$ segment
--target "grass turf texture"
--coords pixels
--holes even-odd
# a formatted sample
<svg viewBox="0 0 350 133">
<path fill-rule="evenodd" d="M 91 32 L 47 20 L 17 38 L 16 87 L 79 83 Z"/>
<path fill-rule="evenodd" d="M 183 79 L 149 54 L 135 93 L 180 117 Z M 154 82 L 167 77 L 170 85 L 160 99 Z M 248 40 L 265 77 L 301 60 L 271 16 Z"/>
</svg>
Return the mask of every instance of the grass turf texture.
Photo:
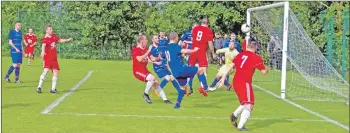
<svg viewBox="0 0 350 133">
<path fill-rule="evenodd" d="M 60 94 L 50 94 L 52 74 L 50 71 L 47 76 L 43 88 L 43 93 L 39 94 L 35 91 L 38 83 L 39 77 L 42 72 L 42 65 L 41 61 L 38 57 L 30 67 L 26 66 L 26 59 L 23 60 L 24 64 L 21 68 L 21 72 L 20 79 L 25 83 L 19 84 L 2 82 L 2 133 L 110 133 L 166 133 L 219 133 L 236 132 L 236 130 L 230 123 L 228 115 L 237 107 L 238 103 L 236 96 L 232 91 L 226 91 L 222 89 L 209 93 L 209 97 L 203 97 L 196 89 L 194 95 L 184 98 L 182 104 L 182 108 L 178 110 L 173 109 L 173 105 L 167 105 L 158 97 L 153 94 L 153 88 L 150 96 L 154 104 L 147 104 L 141 96 L 144 90 L 145 84 L 140 82 L 132 76 L 132 70 L 131 61 L 109 61 L 87 60 L 71 60 L 59 59 L 61 69 L 58 81 L 57 88 Z M 297 108 L 264 92 L 255 88 L 255 93 L 256 105 L 250 119 L 246 125 L 246 127 L 255 133 L 328 133 L 332 132 L 341 133 L 345 133 L 349 131 L 328 122 L 316 121 L 294 121 L 289 119 L 316 120 L 322 120 L 322 119 Z M 344 103 L 316 102 L 304 101 L 293 101 L 313 111 L 321 114 L 337 121 L 345 125 L 349 125 L 349 106 L 345 106 Z M 94 71 L 91 77 L 85 82 L 74 92 L 63 100 L 59 105 L 50 112 L 51 114 L 41 114 L 40 112 L 46 108 L 53 102 L 67 92 L 92 70 Z M 169 99 L 174 102 L 176 101 L 177 93 L 170 82 L 164 89 Z M 2 79 L 10 65 L 11 59 L 7 57 L 2 57 Z M 279 95 L 279 90 L 272 84 L 262 83 L 256 83 L 260 86 Z M 208 83 L 211 83 L 217 71 L 213 68 L 209 68 L 208 73 Z M 197 78 L 194 78 L 194 89 L 199 87 Z M 268 120 L 262 120 L 258 118 L 272 118 Z M 12 82 L 14 78 L 14 71 L 11 76 Z M 94 115 L 76 115 L 78 114 L 96 114 Z M 175 116 L 165 118 L 162 116 Z M 148 70 L 152 70 L 150 64 Z"/>
</svg>

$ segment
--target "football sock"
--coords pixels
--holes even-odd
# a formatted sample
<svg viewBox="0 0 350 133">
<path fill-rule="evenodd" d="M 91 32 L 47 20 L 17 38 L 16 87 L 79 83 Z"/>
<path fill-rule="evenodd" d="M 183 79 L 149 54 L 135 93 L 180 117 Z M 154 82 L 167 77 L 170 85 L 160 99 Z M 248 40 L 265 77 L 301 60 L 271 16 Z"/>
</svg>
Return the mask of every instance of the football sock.
<svg viewBox="0 0 350 133">
<path fill-rule="evenodd" d="M 163 90 L 160 86 L 156 87 L 155 89 L 163 100 L 168 100 L 166 96 L 164 91 Z"/>
<path fill-rule="evenodd" d="M 208 88 L 205 74 L 201 74 L 199 75 L 198 76 L 199 81 L 203 84 L 204 91 L 205 90 L 209 89 Z"/>
<path fill-rule="evenodd" d="M 9 78 L 10 74 L 12 73 L 15 68 L 11 65 L 8 70 L 7 74 L 6 74 L 5 78 Z"/>
<path fill-rule="evenodd" d="M 39 87 L 42 88 L 43 83 L 45 79 L 47 73 L 48 72 L 44 70 L 44 71 L 40 77 L 39 82 L 38 89 Z"/>
<path fill-rule="evenodd" d="M 240 121 L 237 128 L 243 128 L 245 124 L 249 118 L 251 113 L 251 111 L 247 109 L 244 109 L 241 115 Z"/>
<path fill-rule="evenodd" d="M 154 81 L 148 81 L 146 85 L 146 87 L 144 93 L 148 94 L 149 92 L 149 91 L 153 85 Z"/>
<path fill-rule="evenodd" d="M 30 65 L 31 59 L 31 57 L 29 57 L 28 60 L 28 65 Z"/>
<path fill-rule="evenodd" d="M 56 88 L 58 77 L 57 76 L 53 76 L 52 81 L 52 88 L 50 89 L 55 90 Z"/>
<path fill-rule="evenodd" d="M 168 82 L 169 81 L 165 79 L 164 78 L 160 84 L 160 87 L 162 88 L 166 87 L 165 86 Z"/>
<path fill-rule="evenodd" d="M 212 87 L 216 86 L 216 85 L 219 80 L 218 78 L 215 78 L 213 82 L 210 87 Z"/>
<path fill-rule="evenodd" d="M 241 104 L 233 113 L 235 117 L 238 117 L 238 114 L 239 116 L 242 112 L 244 108 L 243 104 L 242 106 Z"/>
<path fill-rule="evenodd" d="M 15 79 L 16 81 L 19 80 L 20 68 L 21 67 L 15 67 Z"/>
<path fill-rule="evenodd" d="M 189 78 L 189 79 L 188 83 L 190 88 L 192 88 L 193 80 L 194 77 L 193 77 Z"/>
</svg>

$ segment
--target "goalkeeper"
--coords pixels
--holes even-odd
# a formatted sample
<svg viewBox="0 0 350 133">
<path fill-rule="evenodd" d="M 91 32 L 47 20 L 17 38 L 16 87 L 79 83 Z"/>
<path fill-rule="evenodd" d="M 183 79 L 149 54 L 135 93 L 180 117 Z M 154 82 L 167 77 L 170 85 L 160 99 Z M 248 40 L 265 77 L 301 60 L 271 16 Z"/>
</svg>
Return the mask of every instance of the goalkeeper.
<svg viewBox="0 0 350 133">
<path fill-rule="evenodd" d="M 229 73 L 226 75 L 229 75 L 233 73 L 233 69 L 230 69 L 229 67 L 233 60 L 239 53 L 235 48 L 235 42 L 233 41 L 231 41 L 228 48 L 218 49 L 216 52 L 216 54 L 224 53 L 225 55 L 225 65 L 224 65 L 220 68 L 218 73 L 217 73 L 216 77 L 211 85 L 208 89 L 210 91 L 215 91 L 216 89 L 216 87 L 215 87 L 218 81 L 220 81 L 220 80 L 224 73 Z M 227 90 L 229 90 L 233 87 L 232 86 L 228 81 L 228 78 L 224 78 L 226 79 L 224 83 L 225 86 L 227 86 Z"/>
</svg>

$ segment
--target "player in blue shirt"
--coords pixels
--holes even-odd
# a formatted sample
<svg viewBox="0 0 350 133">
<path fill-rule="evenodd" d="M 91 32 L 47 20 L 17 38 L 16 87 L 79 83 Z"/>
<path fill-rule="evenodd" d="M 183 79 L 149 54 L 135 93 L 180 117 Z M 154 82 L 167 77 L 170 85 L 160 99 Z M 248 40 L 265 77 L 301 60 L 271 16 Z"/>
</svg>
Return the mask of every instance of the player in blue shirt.
<svg viewBox="0 0 350 133">
<path fill-rule="evenodd" d="M 191 30 L 187 30 L 183 32 L 185 33 L 183 33 L 179 42 L 179 45 L 186 49 L 192 49 L 192 29 L 197 26 L 199 25 L 196 23 L 194 23 Z M 193 82 L 193 78 L 188 78 L 188 84 L 190 88 L 189 92 L 188 93 L 188 94 L 192 94 L 193 92 L 192 84 Z M 189 54 L 186 54 L 185 57 L 187 61 L 189 58 Z M 187 45 L 187 47 L 185 46 L 183 45 Z"/>
<path fill-rule="evenodd" d="M 187 78 L 192 78 L 197 74 L 199 70 L 197 67 L 193 66 L 189 66 L 184 63 L 181 58 L 182 54 L 187 54 L 195 52 L 199 49 L 197 48 L 193 49 L 182 49 L 180 45 L 178 45 L 178 34 L 174 32 L 171 32 L 169 37 L 170 41 L 168 45 L 167 46 L 166 52 L 166 56 L 168 63 L 173 75 L 181 86 L 181 88 L 177 88 L 178 93 L 178 97 L 177 102 L 174 108 L 180 108 L 180 105 L 183 97 L 185 93 L 185 87 L 187 83 Z"/>
<path fill-rule="evenodd" d="M 242 50 L 241 46 L 240 41 L 235 38 L 237 37 L 235 33 L 231 33 L 231 34 L 230 38 L 226 39 L 224 44 L 224 48 L 228 48 L 231 41 L 234 41 L 235 43 L 235 48 L 238 52 L 242 52 Z"/>
<path fill-rule="evenodd" d="M 154 71 L 158 76 L 161 79 L 163 79 L 160 84 L 160 87 L 163 89 L 168 82 L 171 81 L 176 89 L 177 88 L 181 87 L 176 83 L 175 79 L 167 68 L 167 61 L 161 57 L 162 54 L 159 48 L 159 39 L 157 35 L 153 35 L 155 36 L 152 36 L 152 41 L 153 43 L 151 47 L 150 56 L 149 56 L 151 61 L 153 62 L 153 67 Z M 156 90 L 155 92 L 156 94 L 161 96 L 165 103 L 168 104 L 174 104 L 167 99 L 166 98 L 164 91 L 163 91 L 156 93 Z"/>
<path fill-rule="evenodd" d="M 10 74 L 15 70 L 15 83 L 21 83 L 20 79 L 19 81 L 20 66 L 22 63 L 23 50 L 22 39 L 21 24 L 18 20 L 15 24 L 15 29 L 11 30 L 9 34 L 9 45 L 11 46 L 10 50 L 11 48 L 12 65 L 8 70 L 8 71 L 5 77 L 6 82 L 11 82 L 9 78 Z"/>
<path fill-rule="evenodd" d="M 164 59 L 165 58 L 164 54 L 165 55 L 164 51 L 165 52 L 167 44 L 168 44 L 168 39 L 165 35 L 165 32 L 160 32 L 159 35 L 159 48 L 162 54 L 163 57 L 164 55 Z"/>
</svg>

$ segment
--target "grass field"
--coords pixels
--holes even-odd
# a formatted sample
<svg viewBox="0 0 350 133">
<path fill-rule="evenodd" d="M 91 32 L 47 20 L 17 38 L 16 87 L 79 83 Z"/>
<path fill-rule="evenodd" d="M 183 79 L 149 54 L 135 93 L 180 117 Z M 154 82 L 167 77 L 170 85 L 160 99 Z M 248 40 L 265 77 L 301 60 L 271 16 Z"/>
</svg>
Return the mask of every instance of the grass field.
<svg viewBox="0 0 350 133">
<path fill-rule="evenodd" d="M 184 98 L 181 109 L 175 111 L 172 105 L 165 105 L 160 98 L 152 95 L 153 104 L 147 104 L 141 96 L 145 85 L 134 78 L 132 72 L 131 61 L 108 61 L 86 60 L 72 60 L 60 59 L 61 69 L 57 87 L 61 94 L 50 94 L 52 73 L 49 73 L 45 81 L 42 95 L 35 92 L 42 69 L 42 64 L 38 58 L 31 67 L 22 66 L 20 79 L 25 83 L 20 84 L 6 83 L 2 80 L 2 133 L 9 133 L 220 133 L 237 132 L 230 123 L 228 115 L 237 107 L 238 103 L 236 96 L 232 91 L 228 92 L 222 89 L 209 93 L 209 97 L 204 97 L 196 91 L 194 95 Z M 252 133 L 346 133 L 350 131 L 338 125 L 344 125 L 349 129 L 349 106 L 345 106 L 344 103 L 314 102 L 306 101 L 292 101 L 312 111 L 320 114 L 340 123 L 337 125 L 313 114 L 309 113 L 275 97 L 255 87 L 256 105 L 251 117 L 246 126 Z M 170 83 L 164 89 L 169 99 L 175 103 L 177 93 Z M 255 85 L 279 95 L 279 90 L 273 85 L 262 83 Z M 11 61 L 9 57 L 2 57 L 2 77 L 6 73 Z M 61 102 L 46 114 L 40 113 L 60 97 L 65 97 Z M 208 82 L 211 83 L 216 71 L 216 66 L 211 66 L 208 72 Z M 86 82 L 80 82 L 89 72 L 93 71 L 90 77 L 86 78 Z M 196 78 L 195 79 L 195 89 L 199 86 Z M 78 84 L 75 92 L 69 92 Z"/>
</svg>

